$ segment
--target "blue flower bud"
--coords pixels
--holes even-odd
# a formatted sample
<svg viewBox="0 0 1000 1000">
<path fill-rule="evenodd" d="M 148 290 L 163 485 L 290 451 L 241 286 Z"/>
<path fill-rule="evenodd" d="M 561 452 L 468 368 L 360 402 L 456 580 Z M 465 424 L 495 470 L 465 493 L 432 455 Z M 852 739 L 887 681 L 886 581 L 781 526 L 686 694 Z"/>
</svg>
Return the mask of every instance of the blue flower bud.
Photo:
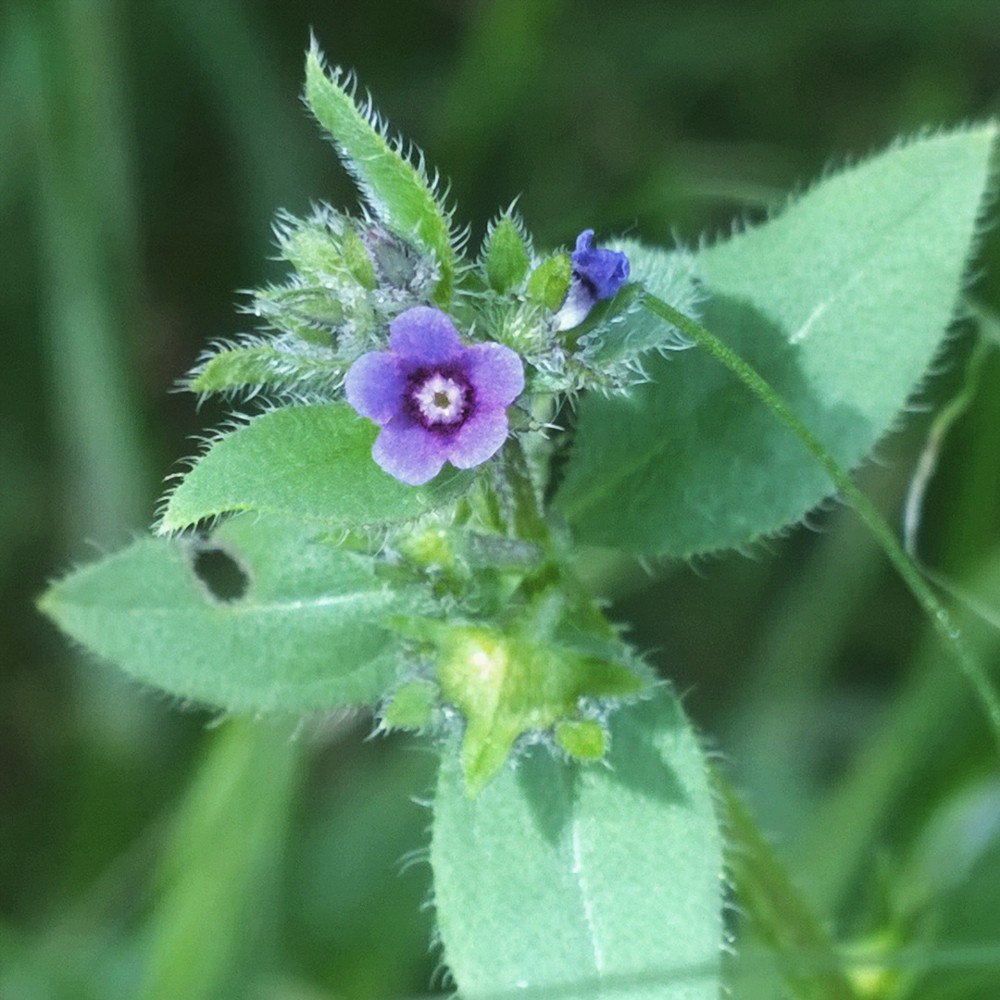
<svg viewBox="0 0 1000 1000">
<path fill-rule="evenodd" d="M 586 229 L 578 236 L 575 249 L 571 256 L 571 276 L 570 285 L 565 299 L 555 316 L 555 330 L 568 330 L 580 324 L 598 302 L 613 297 L 628 279 L 630 270 L 628 258 L 625 253 L 606 249 L 598 249 L 593 246 L 594 230 Z"/>
</svg>

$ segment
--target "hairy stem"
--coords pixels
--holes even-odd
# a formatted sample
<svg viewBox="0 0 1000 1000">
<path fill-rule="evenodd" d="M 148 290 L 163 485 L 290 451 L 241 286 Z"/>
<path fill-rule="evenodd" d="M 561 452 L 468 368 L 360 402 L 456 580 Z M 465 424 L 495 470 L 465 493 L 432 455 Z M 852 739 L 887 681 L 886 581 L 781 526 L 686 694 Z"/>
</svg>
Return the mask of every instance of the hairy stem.
<svg viewBox="0 0 1000 1000">
<path fill-rule="evenodd" d="M 510 437 L 503 451 L 505 473 L 513 502 L 513 526 L 518 538 L 548 544 L 552 536 L 540 506 L 538 492 L 521 441 L 515 437 Z"/>
</svg>

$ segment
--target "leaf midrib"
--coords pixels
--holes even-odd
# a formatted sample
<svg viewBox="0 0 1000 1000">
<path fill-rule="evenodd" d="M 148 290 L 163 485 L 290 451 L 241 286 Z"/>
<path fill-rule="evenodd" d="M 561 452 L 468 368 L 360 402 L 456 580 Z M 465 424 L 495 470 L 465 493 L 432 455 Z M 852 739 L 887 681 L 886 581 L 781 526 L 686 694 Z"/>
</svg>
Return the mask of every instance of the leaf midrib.
<svg viewBox="0 0 1000 1000">
<path fill-rule="evenodd" d="M 314 610 L 352 603 L 363 603 L 375 597 L 384 601 L 393 596 L 383 587 L 340 595 L 325 595 L 319 598 L 284 601 L 254 602 L 244 598 L 231 602 L 205 600 L 201 605 L 180 604 L 173 606 L 147 606 L 113 609 L 116 616 L 154 615 L 165 616 L 184 614 L 201 614 L 207 612 L 219 611 L 234 615 L 257 614 L 277 614 L 306 610 Z M 63 606 L 76 607 L 83 610 L 108 610 L 104 604 L 66 601 Z"/>
</svg>

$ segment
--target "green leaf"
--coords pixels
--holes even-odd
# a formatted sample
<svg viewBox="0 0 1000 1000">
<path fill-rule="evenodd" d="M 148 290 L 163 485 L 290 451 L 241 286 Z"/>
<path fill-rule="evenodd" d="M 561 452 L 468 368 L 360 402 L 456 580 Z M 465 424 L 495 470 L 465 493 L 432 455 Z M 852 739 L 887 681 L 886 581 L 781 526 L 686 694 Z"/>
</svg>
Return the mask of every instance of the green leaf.
<svg viewBox="0 0 1000 1000">
<path fill-rule="evenodd" d="M 314 41 L 306 62 L 305 100 L 319 124 L 328 132 L 345 166 L 355 179 L 375 215 L 394 233 L 404 239 L 421 244 L 434 254 L 440 271 L 440 280 L 435 292 L 435 300 L 441 305 L 448 305 L 453 290 L 456 266 L 448 215 L 435 195 L 434 185 L 427 179 L 421 159 L 416 166 L 402 155 L 397 146 L 386 140 L 383 127 L 373 111 L 361 111 L 349 91 L 350 81 L 340 68 L 327 73 L 323 57 Z"/>
<path fill-rule="evenodd" d="M 706 290 L 701 321 L 762 374 L 842 465 L 857 466 L 893 424 L 937 352 L 953 312 L 989 178 L 996 126 L 990 125 L 933 136 L 902 145 L 819 184 L 776 219 L 700 252 L 696 267 Z M 796 521 L 831 491 L 828 477 L 802 444 L 705 352 L 694 349 L 648 365 L 653 381 L 624 399 L 588 398 L 581 407 L 576 444 L 557 502 L 584 541 L 653 554 L 685 556 L 745 544 Z"/>
<path fill-rule="evenodd" d="M 344 403 L 284 407 L 263 415 L 215 443 L 195 465 L 169 497 L 158 531 L 171 532 L 226 512 L 250 510 L 290 516 L 334 527 L 357 527 L 402 522 L 419 516 L 456 497 L 470 482 L 471 474 L 444 472 L 428 486 L 410 487 L 391 477 L 375 464 L 370 451 L 379 430 Z"/>
<path fill-rule="evenodd" d="M 468 799 L 457 755 L 448 752 L 443 759 L 435 801 L 431 851 L 435 901 L 445 957 L 464 1000 L 496 996 L 610 998 L 622 1000 L 717 1000 L 720 990 L 720 960 L 722 943 L 722 847 L 703 755 L 675 697 L 663 687 L 652 700 L 620 710 L 612 717 L 609 764 L 563 764 L 541 745 L 531 748 L 515 767 L 508 766 L 476 799 Z"/>
<path fill-rule="evenodd" d="M 517 286 L 522 282 L 529 268 L 529 255 L 525 240 L 516 222 L 510 216 L 502 216 L 488 234 L 484 251 L 486 274 L 490 286 L 499 293 L 504 293 Z"/>
<path fill-rule="evenodd" d="M 557 745 L 571 756 L 584 760 L 600 760 L 605 755 L 607 748 L 607 736 L 603 727 L 596 720 L 566 720 L 555 724 L 554 734 Z"/>
<path fill-rule="evenodd" d="M 310 536 L 308 529 L 277 518 L 241 517 L 228 522 L 214 534 L 210 545 L 231 559 L 221 567 L 236 575 L 245 574 L 231 600 L 217 598 L 194 570 L 208 576 L 209 564 L 198 556 L 206 547 L 192 540 L 141 539 L 119 553 L 74 572 L 48 590 L 39 607 L 76 640 L 139 679 L 179 696 L 241 712 L 284 711 L 324 711 L 340 706 L 374 701 L 396 681 L 400 652 L 398 640 L 381 626 L 387 617 L 425 607 L 415 591 L 390 588 L 376 576 L 372 559 Z"/>
<path fill-rule="evenodd" d="M 439 690 L 433 682 L 419 678 L 405 683 L 395 690 L 382 711 L 380 723 L 381 727 L 389 730 L 400 729 L 421 730 L 430 724 L 439 701 Z"/>
<path fill-rule="evenodd" d="M 332 388 L 340 382 L 346 364 L 332 357 L 329 350 L 313 355 L 289 351 L 266 345 L 248 345 L 220 351 L 200 364 L 187 385 L 195 393 L 213 393 L 256 388 L 264 386 L 280 389 Z"/>
<path fill-rule="evenodd" d="M 372 291 L 377 287 L 377 277 L 374 262 L 370 253 L 361 238 L 354 229 L 348 226 L 343 234 L 342 252 L 345 265 L 361 286 L 367 290 Z"/>
</svg>

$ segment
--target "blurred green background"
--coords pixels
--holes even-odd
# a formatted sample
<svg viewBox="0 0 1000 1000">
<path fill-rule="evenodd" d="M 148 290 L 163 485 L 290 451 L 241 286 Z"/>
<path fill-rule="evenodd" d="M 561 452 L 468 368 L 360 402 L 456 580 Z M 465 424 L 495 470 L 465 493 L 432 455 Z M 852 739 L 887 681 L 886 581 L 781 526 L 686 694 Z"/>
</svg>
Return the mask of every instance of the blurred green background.
<svg viewBox="0 0 1000 1000">
<path fill-rule="evenodd" d="M 120 545 L 150 524 L 163 479 L 223 410 L 171 391 L 208 339 L 245 330 L 235 292 L 274 277 L 269 221 L 279 206 L 302 213 L 314 198 L 353 205 L 351 186 L 298 100 L 310 27 L 333 62 L 354 67 L 385 115 L 448 179 L 475 246 L 492 214 L 520 194 L 519 207 L 541 244 L 569 243 L 584 226 L 663 243 L 727 231 L 731 218 L 755 220 L 829 166 L 884 146 L 896 135 L 1000 113 L 1000 9 L 995 0 L 734 0 L 680 4 L 633 0 L 384 0 L 380 3 L 210 0 L 7 0 L 0 8 L 0 219 L 3 352 L 0 444 L 0 998 L 397 998 L 443 988 L 428 909 L 427 824 L 434 755 L 411 740 L 367 740 L 371 719 L 329 718 L 293 735 L 270 724 L 214 723 L 212 713 L 173 703 L 76 654 L 31 605 L 48 578 Z M 751 552 L 621 579 L 612 611 L 684 693 L 689 711 L 851 961 L 859 997 L 1000 997 L 1000 778 L 982 715 L 907 595 L 850 512 L 832 504 L 798 531 Z M 987 231 L 969 289 L 982 315 L 963 321 L 920 403 L 860 478 L 899 530 L 904 497 L 941 407 L 966 388 L 975 393 L 944 439 L 919 526 L 920 553 L 987 614 L 1000 615 L 1000 358 L 973 345 L 998 336 L 1000 241 Z M 740 932 L 738 956 L 729 962 L 735 997 L 783 997 L 773 952 Z M 969 634 L 997 677 L 998 632 L 968 613 Z"/>
</svg>

